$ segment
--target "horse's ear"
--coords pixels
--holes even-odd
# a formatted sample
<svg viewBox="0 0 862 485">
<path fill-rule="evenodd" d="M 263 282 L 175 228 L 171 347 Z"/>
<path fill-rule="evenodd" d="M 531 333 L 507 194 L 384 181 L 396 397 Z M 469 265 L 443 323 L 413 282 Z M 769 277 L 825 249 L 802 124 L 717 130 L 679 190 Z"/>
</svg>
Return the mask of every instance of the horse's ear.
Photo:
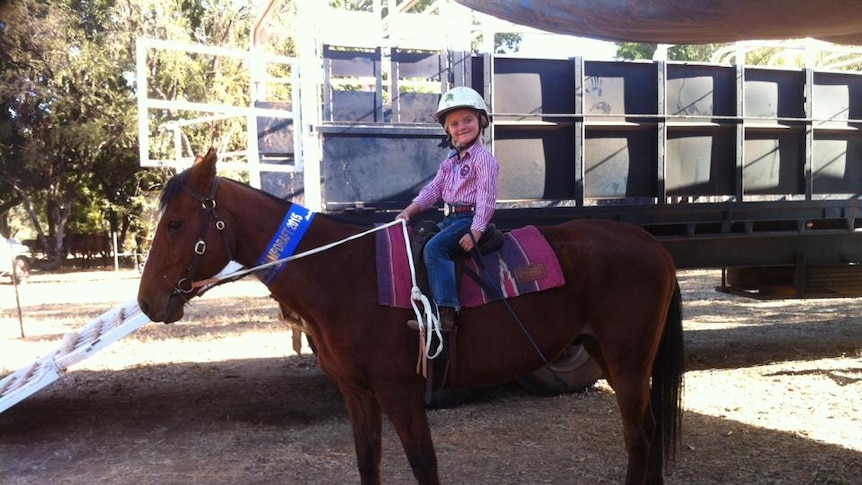
<svg viewBox="0 0 862 485">
<path fill-rule="evenodd" d="M 192 177 L 191 184 L 201 184 L 200 190 L 204 190 L 210 186 L 216 175 L 216 168 L 217 156 L 216 149 L 211 147 L 208 151 L 205 156 L 196 155 L 192 170 Z"/>
<path fill-rule="evenodd" d="M 210 147 L 207 153 L 204 158 L 204 161 L 208 163 L 212 163 L 214 165 L 217 159 L 217 151 L 215 147 Z"/>
</svg>

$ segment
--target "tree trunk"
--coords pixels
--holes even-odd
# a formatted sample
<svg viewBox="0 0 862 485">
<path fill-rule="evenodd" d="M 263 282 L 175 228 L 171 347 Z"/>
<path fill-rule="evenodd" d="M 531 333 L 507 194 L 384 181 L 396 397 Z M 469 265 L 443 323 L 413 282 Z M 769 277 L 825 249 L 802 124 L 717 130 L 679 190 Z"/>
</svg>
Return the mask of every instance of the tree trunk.
<svg viewBox="0 0 862 485">
<path fill-rule="evenodd" d="M 71 210 L 71 202 L 67 200 L 59 201 L 54 197 L 49 197 L 48 204 L 49 232 L 50 245 L 45 248 L 48 253 L 48 262 L 45 269 L 50 270 L 55 270 L 61 267 L 66 258 L 66 252 L 64 246 L 66 231 L 66 227 Z"/>
</svg>

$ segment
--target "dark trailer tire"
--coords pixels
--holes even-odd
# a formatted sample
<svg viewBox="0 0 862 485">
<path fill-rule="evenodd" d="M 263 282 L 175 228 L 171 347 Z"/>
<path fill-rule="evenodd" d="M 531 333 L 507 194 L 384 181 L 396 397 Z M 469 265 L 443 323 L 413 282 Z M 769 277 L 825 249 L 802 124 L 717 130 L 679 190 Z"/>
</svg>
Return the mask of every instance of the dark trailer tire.
<svg viewBox="0 0 862 485">
<path fill-rule="evenodd" d="M 547 366 L 517 380 L 519 384 L 535 394 L 542 395 L 554 395 L 577 392 L 582 392 L 596 383 L 598 379 L 603 376 L 600 368 L 581 345 L 575 344 Z"/>
</svg>

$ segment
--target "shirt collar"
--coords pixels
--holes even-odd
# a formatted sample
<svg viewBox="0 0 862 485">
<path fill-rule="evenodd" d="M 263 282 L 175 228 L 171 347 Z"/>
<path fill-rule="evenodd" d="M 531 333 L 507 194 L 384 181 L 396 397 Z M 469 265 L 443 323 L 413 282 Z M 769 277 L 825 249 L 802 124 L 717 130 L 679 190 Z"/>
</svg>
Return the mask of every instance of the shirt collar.
<svg viewBox="0 0 862 485">
<path fill-rule="evenodd" d="M 485 145 L 484 144 L 481 133 L 474 142 L 474 143 L 469 146 L 465 151 L 465 157 L 469 155 L 472 157 L 473 151 L 479 146 Z M 448 154 L 447 158 L 457 157 L 458 153 L 457 149 L 451 148 Z"/>
</svg>

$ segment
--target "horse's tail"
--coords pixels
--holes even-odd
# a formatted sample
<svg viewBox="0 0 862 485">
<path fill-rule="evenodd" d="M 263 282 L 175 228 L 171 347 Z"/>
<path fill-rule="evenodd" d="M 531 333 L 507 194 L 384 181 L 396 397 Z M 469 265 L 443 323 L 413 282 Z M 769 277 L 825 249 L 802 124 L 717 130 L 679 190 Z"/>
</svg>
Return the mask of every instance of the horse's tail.
<svg viewBox="0 0 862 485">
<path fill-rule="evenodd" d="M 665 327 L 652 370 L 651 404 L 656 421 L 657 430 L 660 434 L 662 453 L 665 463 L 671 458 L 675 457 L 682 427 L 682 402 L 684 365 L 684 345 L 682 323 L 682 298 L 678 280 L 666 319 Z"/>
</svg>

